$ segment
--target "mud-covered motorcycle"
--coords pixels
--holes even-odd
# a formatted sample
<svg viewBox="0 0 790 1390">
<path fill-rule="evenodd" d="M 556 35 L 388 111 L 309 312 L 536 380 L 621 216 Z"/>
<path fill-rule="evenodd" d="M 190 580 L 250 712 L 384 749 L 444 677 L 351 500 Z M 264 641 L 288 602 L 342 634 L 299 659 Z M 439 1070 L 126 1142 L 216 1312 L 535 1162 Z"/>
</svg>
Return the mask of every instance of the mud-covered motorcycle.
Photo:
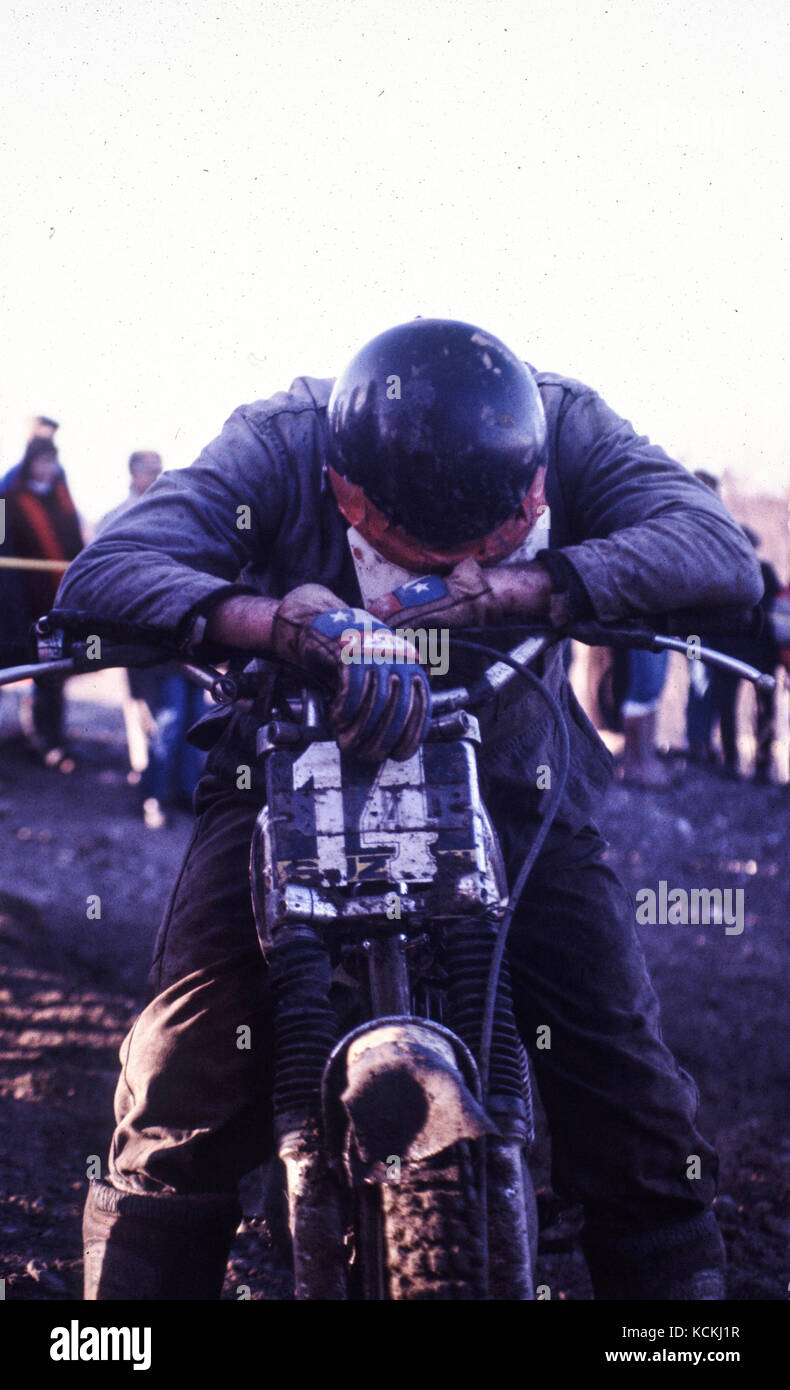
<svg viewBox="0 0 790 1390">
<path fill-rule="evenodd" d="M 569 744 L 561 710 L 529 665 L 564 634 L 534 629 L 507 655 L 479 642 L 461 641 L 494 659 L 474 685 L 433 693 L 430 735 L 412 759 L 371 765 L 340 752 L 327 720 L 327 700 L 313 688 L 279 699 L 271 663 L 254 660 L 237 675 L 178 659 L 174 664 L 224 705 L 245 699 L 266 713 L 258 726 L 256 756 L 263 769 L 266 790 L 251 842 L 250 883 L 259 940 L 270 971 L 274 1002 L 276 1143 L 285 1176 L 296 1298 L 316 1300 L 527 1300 L 533 1298 L 538 1219 L 528 1160 L 533 1131 L 529 1065 L 513 1016 L 505 942 L 513 911 L 560 802 L 568 772 Z M 478 784 L 476 749 L 481 737 L 474 710 L 519 677 L 541 692 L 557 721 L 562 754 L 538 833 L 511 887 Z M 40 664 L 0 672 L 0 685 L 48 672 L 58 677 L 106 666 L 150 665 L 165 659 L 161 650 L 135 643 L 96 642 L 96 627 L 75 616 L 63 629 L 40 623 Z M 588 623 L 569 634 L 587 643 L 680 650 L 766 687 L 773 679 L 692 639 L 648 631 L 631 622 L 614 626 Z M 675 631 L 710 630 L 718 615 L 678 615 Z"/>
</svg>

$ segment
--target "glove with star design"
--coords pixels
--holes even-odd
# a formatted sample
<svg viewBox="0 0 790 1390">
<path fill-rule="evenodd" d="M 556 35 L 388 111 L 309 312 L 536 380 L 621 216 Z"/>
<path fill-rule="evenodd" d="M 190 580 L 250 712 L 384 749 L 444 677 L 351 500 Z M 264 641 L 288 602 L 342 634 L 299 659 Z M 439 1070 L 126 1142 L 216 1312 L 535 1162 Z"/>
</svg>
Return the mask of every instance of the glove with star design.
<svg viewBox="0 0 790 1390">
<path fill-rule="evenodd" d="M 568 620 L 564 595 L 553 595 L 551 575 L 539 559 L 522 564 L 504 565 L 482 568 L 473 557 L 467 557 L 445 577 L 431 574 L 406 582 L 392 592 L 370 602 L 369 609 L 393 628 L 414 629 L 417 622 L 428 628 L 443 626 L 450 628 L 490 626 L 505 622 L 546 618 L 555 626 L 563 626 Z"/>
<path fill-rule="evenodd" d="M 444 624 L 450 627 L 486 626 L 500 619 L 500 600 L 493 590 L 484 571 L 473 557 L 460 562 L 446 577 L 432 574 L 408 581 L 394 591 L 370 602 L 370 611 L 393 627 L 402 625 L 412 627 L 417 620 L 434 627 Z"/>
<path fill-rule="evenodd" d="M 329 590 L 318 584 L 306 584 L 292 591 L 278 605 L 272 626 L 272 650 L 277 654 L 330 681 L 335 693 L 329 712 L 339 747 L 365 761 L 406 760 L 415 753 L 430 727 L 430 687 L 415 647 L 364 610 L 347 606 Z"/>
</svg>

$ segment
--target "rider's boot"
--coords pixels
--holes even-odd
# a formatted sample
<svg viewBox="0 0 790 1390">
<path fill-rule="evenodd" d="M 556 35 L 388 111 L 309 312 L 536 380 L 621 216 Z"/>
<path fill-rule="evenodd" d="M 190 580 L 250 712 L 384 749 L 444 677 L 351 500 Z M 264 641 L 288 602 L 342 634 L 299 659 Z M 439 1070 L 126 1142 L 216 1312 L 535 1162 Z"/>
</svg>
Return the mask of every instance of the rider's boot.
<svg viewBox="0 0 790 1390">
<path fill-rule="evenodd" d="M 715 1301 L 726 1299 L 725 1268 L 725 1247 L 713 1213 L 709 1211 L 695 1218 L 627 1237 L 609 1238 L 604 1229 L 586 1229 L 582 1237 L 582 1244 L 590 1272 L 596 1300 L 629 1300 Z"/>
<path fill-rule="evenodd" d="M 220 1194 L 142 1195 L 123 1192 L 104 1182 L 91 1182 L 83 1219 L 85 1300 L 219 1300 L 230 1246 L 242 1214 L 236 1198 Z"/>
</svg>

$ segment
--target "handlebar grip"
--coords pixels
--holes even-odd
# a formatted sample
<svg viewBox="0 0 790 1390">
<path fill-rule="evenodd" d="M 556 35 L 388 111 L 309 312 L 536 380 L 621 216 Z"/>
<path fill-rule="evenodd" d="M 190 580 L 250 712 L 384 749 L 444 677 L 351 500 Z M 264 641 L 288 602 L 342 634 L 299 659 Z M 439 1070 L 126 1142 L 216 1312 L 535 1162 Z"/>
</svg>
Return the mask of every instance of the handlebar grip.
<svg viewBox="0 0 790 1390">
<path fill-rule="evenodd" d="M 761 607 L 732 607 L 706 610 L 678 610 L 670 613 L 620 619 L 611 623 L 587 621 L 571 625 L 564 634 L 590 645 L 623 646 L 650 648 L 653 644 L 652 633 L 681 638 L 685 641 L 691 636 L 699 636 L 704 640 L 717 635 L 759 637 L 765 627 L 765 615 Z"/>
<path fill-rule="evenodd" d="M 90 635 L 98 635 L 104 641 L 127 646 L 144 646 L 160 652 L 162 662 L 178 657 L 179 652 L 176 640 L 160 630 L 146 625 L 136 624 L 88 611 L 54 609 L 37 621 L 36 630 L 43 637 L 54 631 L 62 631 L 69 642 L 83 642 Z"/>
<path fill-rule="evenodd" d="M 717 635 L 732 635 L 755 638 L 760 636 L 765 626 L 765 611 L 759 606 L 749 607 L 737 607 L 708 610 L 682 610 L 663 615 L 653 620 L 657 630 L 671 636 L 677 636 L 686 639 L 693 634 L 707 637 Z"/>
</svg>

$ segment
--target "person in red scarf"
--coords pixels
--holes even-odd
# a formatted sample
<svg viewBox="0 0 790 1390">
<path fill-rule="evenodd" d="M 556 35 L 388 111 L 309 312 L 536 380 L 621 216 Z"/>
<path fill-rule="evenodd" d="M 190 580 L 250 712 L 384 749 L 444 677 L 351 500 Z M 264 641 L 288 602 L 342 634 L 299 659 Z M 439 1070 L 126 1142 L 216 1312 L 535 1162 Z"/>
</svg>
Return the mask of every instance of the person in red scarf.
<svg viewBox="0 0 790 1390">
<path fill-rule="evenodd" d="M 84 545 L 79 522 L 53 438 L 33 437 L 29 442 L 22 460 L 6 477 L 3 486 L 6 532 L 2 553 L 9 558 L 53 562 L 52 568 L 7 570 L 2 642 L 4 660 L 10 663 L 30 660 L 30 626 L 52 607 L 65 564 L 78 554 Z M 69 767 L 63 746 L 63 683 L 43 679 L 35 683 L 33 718 L 35 747 L 48 765 Z"/>
</svg>

